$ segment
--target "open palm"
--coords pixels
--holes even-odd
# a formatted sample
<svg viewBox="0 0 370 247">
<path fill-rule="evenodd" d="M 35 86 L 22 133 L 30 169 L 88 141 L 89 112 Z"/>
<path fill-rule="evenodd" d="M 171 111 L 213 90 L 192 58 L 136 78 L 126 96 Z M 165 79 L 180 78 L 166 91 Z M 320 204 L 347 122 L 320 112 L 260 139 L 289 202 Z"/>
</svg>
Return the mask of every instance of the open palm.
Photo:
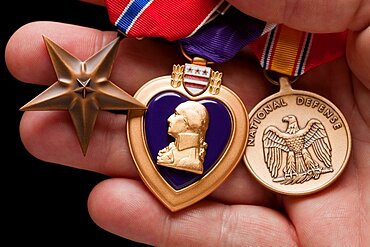
<svg viewBox="0 0 370 247">
<path fill-rule="evenodd" d="M 155 198 L 140 180 L 128 148 L 125 131 L 126 115 L 100 111 L 86 157 L 82 155 L 73 125 L 67 112 L 25 112 L 20 125 L 20 133 L 25 146 L 31 154 L 42 160 L 105 174 L 113 177 L 95 186 L 89 198 L 89 212 L 92 218 L 99 226 L 113 233 L 132 240 L 158 246 L 251 246 L 296 246 L 360 246 L 370 244 L 370 195 L 370 110 L 370 26 L 370 16 L 363 13 L 370 13 L 370 1 L 330 1 L 346 3 L 341 7 L 333 8 L 332 14 L 313 15 L 308 12 L 315 8 L 296 4 L 294 8 L 288 5 L 275 7 L 290 9 L 289 14 L 273 16 L 268 10 L 262 10 L 255 1 L 229 1 L 247 13 L 268 21 L 283 23 L 307 31 L 329 32 L 342 30 L 347 27 L 354 31 L 349 34 L 346 56 L 307 72 L 294 86 L 323 96 L 331 101 L 343 112 L 352 130 L 353 146 L 350 160 L 340 178 L 328 188 L 313 195 L 301 197 L 281 196 L 269 191 L 256 182 L 241 161 L 227 181 L 208 197 L 192 206 L 179 212 L 172 213 Z M 116 34 L 61 23 L 35 22 L 20 28 L 9 41 L 6 51 L 6 61 L 9 69 L 16 78 L 25 82 L 49 85 L 56 80 L 53 68 L 42 39 L 42 35 L 49 37 L 81 60 L 85 60 L 114 38 Z M 186 62 L 176 44 L 152 39 L 137 40 L 126 39 L 122 41 L 110 80 L 131 94 L 150 79 L 171 73 L 172 65 Z M 256 59 L 245 49 L 230 61 L 213 67 L 224 73 L 223 83 L 239 95 L 249 110 L 265 97 L 277 91 L 276 87 L 266 81 Z M 344 16 L 337 25 L 324 21 L 340 14 Z M 258 0 L 262 6 L 276 1 Z M 294 10 L 301 14 L 301 19 L 293 15 Z"/>
</svg>

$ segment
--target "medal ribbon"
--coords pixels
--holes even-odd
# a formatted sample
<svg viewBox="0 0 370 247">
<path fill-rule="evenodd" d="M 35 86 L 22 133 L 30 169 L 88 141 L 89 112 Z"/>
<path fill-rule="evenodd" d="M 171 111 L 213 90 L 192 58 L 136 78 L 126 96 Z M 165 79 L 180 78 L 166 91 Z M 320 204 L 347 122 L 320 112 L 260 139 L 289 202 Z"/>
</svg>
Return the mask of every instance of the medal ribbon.
<svg viewBox="0 0 370 247">
<path fill-rule="evenodd" d="M 178 40 L 187 54 L 200 56 L 210 61 L 220 63 L 225 62 L 230 59 L 245 46 L 250 44 L 250 46 L 260 61 L 262 67 L 267 70 L 271 70 L 291 76 L 298 76 L 319 65 L 335 59 L 343 55 L 345 50 L 346 32 L 323 34 L 317 34 L 295 30 L 283 25 L 276 25 L 267 23 L 244 14 L 232 7 L 227 11 L 225 15 L 219 16 L 213 21 L 207 24 L 206 22 L 224 2 L 223 0 L 187 0 L 179 1 L 163 0 L 105 0 L 111 22 L 121 31 L 130 37 L 161 37 L 171 41 Z"/>
<path fill-rule="evenodd" d="M 346 42 L 347 32 L 329 33 L 312 33 L 299 31 L 288 27 L 284 25 L 278 25 L 268 33 L 264 35 L 254 42 L 249 45 L 259 60 L 262 68 L 284 74 L 290 76 L 298 76 L 317 66 L 331 61 L 344 55 Z"/>
<path fill-rule="evenodd" d="M 199 56 L 213 62 L 221 63 L 230 59 L 245 46 L 273 28 L 275 25 L 256 19 L 244 14 L 232 7 L 225 7 L 225 1 L 217 0 L 186 0 L 180 1 L 162 0 L 105 0 L 111 22 L 122 32 L 131 37 L 161 37 L 171 41 L 178 40 L 186 53 L 192 56 Z M 220 15 L 211 22 L 206 24 L 207 20 L 220 8 L 228 9 L 224 15 Z"/>
<path fill-rule="evenodd" d="M 179 1 L 171 0 L 105 0 L 110 20 L 117 28 L 129 37 L 134 37 L 138 38 L 147 37 L 161 37 L 171 41 L 180 39 L 191 35 L 199 29 L 221 5 L 225 1 L 221 0 L 183 0 Z"/>
<path fill-rule="evenodd" d="M 253 41 L 257 39 L 262 35 L 268 32 L 276 26 L 275 24 L 270 24 L 255 18 L 246 15 L 233 7 L 230 7 L 224 15 L 220 15 L 216 19 L 200 28 L 196 33 L 189 37 L 179 40 L 180 43 L 188 55 L 200 56 L 212 62 L 221 63 L 225 62 L 235 56 L 240 50 Z"/>
</svg>

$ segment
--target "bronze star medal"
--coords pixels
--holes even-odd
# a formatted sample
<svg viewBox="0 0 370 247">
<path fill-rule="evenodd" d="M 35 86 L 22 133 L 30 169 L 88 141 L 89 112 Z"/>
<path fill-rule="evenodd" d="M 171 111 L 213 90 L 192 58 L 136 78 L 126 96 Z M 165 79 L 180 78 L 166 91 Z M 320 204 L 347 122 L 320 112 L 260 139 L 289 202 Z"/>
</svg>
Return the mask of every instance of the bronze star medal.
<svg viewBox="0 0 370 247">
<path fill-rule="evenodd" d="M 57 76 L 58 80 L 43 92 L 25 105 L 20 109 L 25 111 L 34 110 L 68 110 L 74 124 L 83 154 L 86 155 L 89 142 L 99 110 L 117 110 L 140 109 L 146 109 L 146 107 L 137 100 L 114 84 L 108 79 L 111 73 L 115 57 L 118 50 L 120 38 L 114 40 L 97 53 L 85 61 L 81 61 L 53 42 L 44 36 L 44 40 Z"/>
</svg>

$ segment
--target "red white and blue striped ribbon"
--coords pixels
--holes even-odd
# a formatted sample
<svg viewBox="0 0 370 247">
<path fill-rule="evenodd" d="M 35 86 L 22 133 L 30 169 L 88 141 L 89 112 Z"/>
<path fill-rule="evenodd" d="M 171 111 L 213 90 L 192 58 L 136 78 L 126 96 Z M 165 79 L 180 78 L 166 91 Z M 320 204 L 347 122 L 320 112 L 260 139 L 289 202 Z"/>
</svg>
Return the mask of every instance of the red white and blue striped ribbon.
<svg viewBox="0 0 370 247">
<path fill-rule="evenodd" d="M 184 0 L 180 1 L 168 0 L 106 0 L 107 9 L 111 22 L 122 32 L 131 37 L 161 37 L 171 41 L 178 40 L 187 54 L 191 56 L 199 56 L 213 62 L 222 63 L 234 57 L 236 53 L 245 46 L 273 28 L 274 24 L 269 24 L 261 20 L 246 15 L 222 0 Z M 216 12 L 223 12 L 223 14 L 217 16 Z M 212 19 L 212 22 L 206 23 Z"/>
<path fill-rule="evenodd" d="M 128 36 L 137 38 L 146 37 L 161 37 L 171 41 L 190 36 L 198 30 L 222 4 L 225 0 L 183 0 L 179 1 L 171 0 L 105 0 L 110 20 L 117 28 Z"/>
</svg>

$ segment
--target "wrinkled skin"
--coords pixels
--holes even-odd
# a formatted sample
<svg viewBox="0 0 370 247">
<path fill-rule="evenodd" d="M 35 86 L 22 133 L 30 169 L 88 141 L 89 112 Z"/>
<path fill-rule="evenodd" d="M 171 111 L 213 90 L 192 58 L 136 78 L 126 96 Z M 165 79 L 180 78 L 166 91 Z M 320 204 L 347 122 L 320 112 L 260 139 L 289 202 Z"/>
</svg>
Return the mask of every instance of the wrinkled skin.
<svg viewBox="0 0 370 247">
<path fill-rule="evenodd" d="M 332 101 L 344 114 L 352 130 L 353 150 L 345 171 L 330 187 L 312 195 L 301 197 L 280 196 L 265 189 L 249 174 L 243 162 L 239 164 L 227 181 L 205 199 L 179 212 L 172 213 L 153 196 L 139 178 L 128 148 L 124 129 L 125 115 L 100 111 L 86 157 L 82 155 L 68 112 L 25 112 L 20 124 L 20 135 L 25 146 L 32 155 L 42 160 L 105 174 L 113 177 L 98 184 L 91 193 L 88 202 L 89 213 L 94 221 L 105 230 L 128 239 L 157 246 L 356 246 L 370 246 L 370 112 L 368 107 L 370 103 L 370 0 L 314 0 L 310 1 L 230 0 L 231 3 L 247 14 L 270 22 L 281 23 L 304 31 L 331 32 L 350 30 L 345 57 L 320 66 L 304 74 L 294 88 L 316 92 Z M 33 22 L 20 28 L 10 39 L 6 49 L 6 62 L 10 72 L 19 80 L 28 83 L 49 85 L 56 80 L 53 68 L 40 35 L 45 35 L 82 60 L 89 57 L 114 38 L 116 34 L 87 28 L 59 23 Z M 144 82 L 156 77 L 171 73 L 172 64 L 185 62 L 176 45 L 166 42 L 148 39 L 141 40 L 127 39 L 122 42 L 110 79 L 132 95 Z M 276 91 L 276 87 L 267 83 L 256 60 L 244 49 L 233 60 L 213 67 L 224 73 L 224 84 L 238 93 L 249 110 L 262 99 Z M 97 4 L 104 5 L 103 1 L 88 1 Z"/>
</svg>

